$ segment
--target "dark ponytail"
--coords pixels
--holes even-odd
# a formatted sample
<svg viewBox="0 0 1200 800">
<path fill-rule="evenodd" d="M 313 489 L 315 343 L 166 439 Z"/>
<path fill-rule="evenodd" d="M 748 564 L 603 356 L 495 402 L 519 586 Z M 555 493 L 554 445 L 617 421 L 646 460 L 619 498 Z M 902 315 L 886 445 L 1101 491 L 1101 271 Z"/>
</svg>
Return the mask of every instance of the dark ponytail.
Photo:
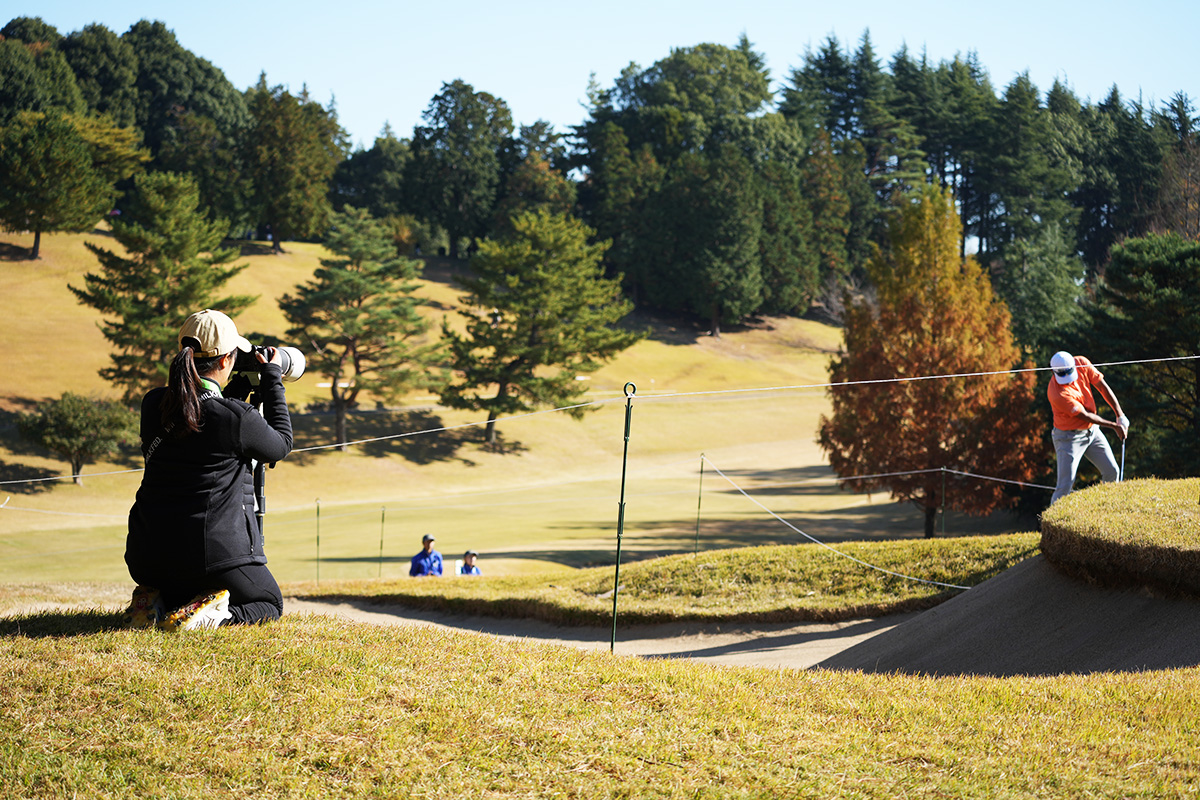
<svg viewBox="0 0 1200 800">
<path fill-rule="evenodd" d="M 160 408 L 160 421 L 164 428 L 170 431 L 172 436 L 178 438 L 190 433 L 199 432 L 204 418 L 203 406 L 200 400 L 202 389 L 200 377 L 212 372 L 217 366 L 221 356 L 196 359 L 194 353 L 200 343 L 191 337 L 184 337 L 183 346 L 170 365 L 168 384 Z"/>
</svg>

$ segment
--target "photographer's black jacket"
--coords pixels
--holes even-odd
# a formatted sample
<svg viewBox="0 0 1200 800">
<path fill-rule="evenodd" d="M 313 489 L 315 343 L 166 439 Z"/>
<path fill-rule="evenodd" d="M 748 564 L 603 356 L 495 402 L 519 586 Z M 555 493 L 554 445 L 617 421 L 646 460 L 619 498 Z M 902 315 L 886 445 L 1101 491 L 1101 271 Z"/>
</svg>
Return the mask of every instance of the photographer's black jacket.
<svg viewBox="0 0 1200 800">
<path fill-rule="evenodd" d="M 263 402 L 262 415 L 242 400 L 218 397 L 203 400 L 204 418 L 201 431 L 178 438 L 163 435 L 159 406 L 166 388 L 153 390 L 144 397 L 141 412 L 141 436 L 144 450 L 157 436 L 163 439 L 149 459 L 130 516 L 125 559 L 133 574 L 157 574 L 166 582 L 175 577 L 192 578 L 245 565 L 266 563 L 262 534 L 255 517 L 252 459 L 268 463 L 280 460 L 291 451 L 293 437 L 279 366 L 267 363 L 261 366 L 259 395 Z"/>
</svg>

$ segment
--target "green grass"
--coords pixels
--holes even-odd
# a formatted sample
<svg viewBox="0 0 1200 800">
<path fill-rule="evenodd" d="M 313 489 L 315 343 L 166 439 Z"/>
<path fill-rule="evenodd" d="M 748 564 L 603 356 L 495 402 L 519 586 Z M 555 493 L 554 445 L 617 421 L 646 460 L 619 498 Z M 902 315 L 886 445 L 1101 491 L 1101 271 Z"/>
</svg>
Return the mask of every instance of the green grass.
<svg viewBox="0 0 1200 800">
<path fill-rule="evenodd" d="M 0 796 L 29 798 L 108 797 L 749 797 L 1189 797 L 1199 789 L 1196 719 L 1200 719 L 1200 670 L 1035 678 L 937 678 L 714 667 L 674 661 L 646 661 L 425 628 L 381 628 L 304 615 L 269 626 L 184 635 L 110 630 L 114 617 L 93 612 L 75 618 L 76 636 L 46 631 L 39 617 L 24 621 L 28 634 L 0 637 Z"/>
<path fill-rule="evenodd" d="M 625 625 L 685 621 L 738 622 L 834 621 L 929 608 L 959 592 L 953 588 L 904 579 L 865 567 L 816 544 L 743 548 L 673 556 L 622 565 L 618 595 L 619 617 Z M 611 622 L 614 569 L 607 567 L 506 578 L 336 582 L 328 585 L 290 584 L 288 592 L 303 597 L 351 597 L 466 614 L 534 618 L 559 623 L 600 625 Z M 840 552 L 883 569 L 936 583 L 970 587 L 1037 552 L 1037 534 L 1017 534 L 1007 536 L 877 542 L 850 542 L 839 546 Z"/>
</svg>

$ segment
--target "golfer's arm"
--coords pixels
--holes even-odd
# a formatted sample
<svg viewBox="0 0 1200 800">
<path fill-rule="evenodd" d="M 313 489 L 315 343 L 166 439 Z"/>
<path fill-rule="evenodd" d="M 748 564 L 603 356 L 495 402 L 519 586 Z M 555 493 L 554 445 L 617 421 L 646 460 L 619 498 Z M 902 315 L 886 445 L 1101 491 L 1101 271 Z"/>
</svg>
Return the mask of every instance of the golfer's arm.
<svg viewBox="0 0 1200 800">
<path fill-rule="evenodd" d="M 1108 385 L 1105 380 L 1101 379 L 1096 385 L 1105 401 L 1113 411 L 1115 415 L 1118 419 L 1123 416 L 1123 412 L 1115 394 Z"/>
</svg>

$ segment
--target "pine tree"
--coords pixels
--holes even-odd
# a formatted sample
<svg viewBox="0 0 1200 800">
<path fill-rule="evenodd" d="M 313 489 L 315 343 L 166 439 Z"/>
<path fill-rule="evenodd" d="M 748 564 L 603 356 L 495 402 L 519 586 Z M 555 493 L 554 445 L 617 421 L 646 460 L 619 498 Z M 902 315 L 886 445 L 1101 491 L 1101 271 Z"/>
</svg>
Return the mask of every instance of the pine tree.
<svg viewBox="0 0 1200 800">
<path fill-rule="evenodd" d="M 539 211 L 522 213 L 512 220 L 512 232 L 501 240 L 485 240 L 470 264 L 471 275 L 463 279 L 466 329 L 462 334 L 443 324 L 443 334 L 449 344 L 456 378 L 441 393 L 442 402 L 451 407 L 488 412 L 486 439 L 490 446 L 496 443 L 495 421 L 500 415 L 528 411 L 539 406 L 563 406 L 575 402 L 585 390 L 576 377 L 595 370 L 614 355 L 633 344 L 640 336 L 614 327 L 630 310 L 632 305 L 620 297 L 619 280 L 603 277 L 602 257 L 608 243 L 589 244 L 593 231 L 575 218 Z M 568 412 L 578 419 L 585 412 L 581 407 Z"/>
<path fill-rule="evenodd" d="M 845 318 L 845 352 L 830 368 L 834 384 L 943 374 L 1008 370 L 1019 364 L 1020 354 L 1010 334 L 1008 309 L 995 299 L 985 273 L 972 260 L 959 257 L 961 228 L 950 192 L 928 185 L 902 204 L 890 230 L 891 251 L 870 263 L 870 275 L 879 292 L 877 308 L 864 303 L 848 308 Z M 818 440 L 836 474 L 843 477 L 934 469 L 945 467 L 1013 480 L 1029 480 L 1039 459 L 1040 425 L 1029 413 L 1035 379 L 1032 373 L 832 387 L 832 416 L 822 418 Z M 895 499 L 914 502 L 925 512 L 925 536 L 933 536 L 936 513 L 941 505 L 980 515 L 1012 503 L 999 482 L 954 482 L 943 498 L 941 474 L 896 475 L 844 484 L 857 491 L 889 490 Z"/>
<path fill-rule="evenodd" d="M 202 212 L 198 189 L 192 178 L 171 173 L 149 173 L 136 178 L 133 194 L 121 217 L 112 221 L 112 235 L 124 249 L 124 256 L 89 242 L 85 245 L 100 261 L 101 271 L 84 275 L 85 288 L 68 287 L 82 303 L 100 311 L 105 317 L 100 330 L 116 351 L 111 354 L 112 366 L 100 369 L 99 376 L 124 389 L 124 400 L 132 402 L 148 389 L 165 384 L 169 363 L 178 350 L 177 330 L 189 314 L 205 308 L 216 308 L 234 317 L 256 299 L 251 296 L 219 296 L 224 285 L 248 265 L 227 266 L 237 253 L 220 247 L 226 227 L 222 221 L 210 222 Z"/>
<path fill-rule="evenodd" d="M 330 380 L 332 405 L 336 416 L 336 436 L 343 450 L 348 439 L 347 414 L 364 392 L 380 400 L 394 399 L 413 389 L 430 387 L 438 382 L 435 367 L 442 357 L 440 346 L 425 337 L 431 324 L 418 313 L 423 302 L 414 296 L 420 262 L 399 257 L 388 229 L 364 209 L 349 207 L 333 215 L 325 246 L 335 257 L 323 259 L 313 278 L 280 299 L 280 307 L 292 326 L 287 333 L 305 344 L 309 370 Z"/>
<path fill-rule="evenodd" d="M 69 119 L 52 114 L 36 114 L 26 112 L 10 124 L 0 128 L 0 223 L 9 231 L 31 231 L 35 234 L 30 259 L 39 259 L 42 232 L 88 230 L 111 209 L 116 193 L 112 180 L 96 163 L 96 152 Z"/>
</svg>

